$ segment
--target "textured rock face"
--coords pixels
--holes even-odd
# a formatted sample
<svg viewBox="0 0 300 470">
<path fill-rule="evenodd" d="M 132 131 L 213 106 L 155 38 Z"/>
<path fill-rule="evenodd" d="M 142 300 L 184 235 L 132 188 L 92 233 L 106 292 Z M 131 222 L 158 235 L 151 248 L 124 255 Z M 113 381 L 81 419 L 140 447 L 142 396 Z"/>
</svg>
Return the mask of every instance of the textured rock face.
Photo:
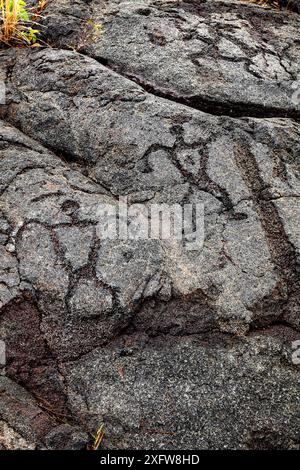
<svg viewBox="0 0 300 470">
<path fill-rule="evenodd" d="M 284 17 L 273 12 L 259 16 L 245 5 L 216 4 L 215 2 L 149 2 L 147 7 L 141 2 L 124 2 L 119 3 L 112 15 L 107 15 L 104 22 L 105 34 L 102 40 L 88 48 L 89 53 L 97 59 L 136 79 L 145 87 L 149 87 L 162 94 L 166 94 L 209 112 L 242 116 L 282 116 L 284 111 L 285 115 L 292 116 L 299 115 L 290 99 L 291 81 L 295 80 L 299 61 L 299 19 L 290 16 Z"/>
<path fill-rule="evenodd" d="M 299 259 L 300 135 L 299 108 L 293 99 L 299 61 L 299 14 L 287 12 L 266 11 L 254 6 L 237 2 L 123 1 L 51 1 L 45 20 L 45 39 L 56 44 L 60 49 L 1 50 L 1 78 L 6 84 L 6 103 L 0 107 L 0 338 L 6 342 L 7 360 L 0 383 L 0 445 L 9 448 L 81 448 L 88 440 L 88 434 L 105 423 L 107 448 L 185 449 L 230 448 L 299 448 L 299 367 L 292 358 L 294 341 L 300 339 Z M 111 240 L 101 237 L 99 208 L 103 203 L 117 208 L 120 196 L 127 197 L 129 204 L 204 204 L 205 235 L 202 250 L 190 251 L 181 240 Z M 105 24 L 102 38 L 89 36 L 85 31 L 88 20 Z"/>
</svg>

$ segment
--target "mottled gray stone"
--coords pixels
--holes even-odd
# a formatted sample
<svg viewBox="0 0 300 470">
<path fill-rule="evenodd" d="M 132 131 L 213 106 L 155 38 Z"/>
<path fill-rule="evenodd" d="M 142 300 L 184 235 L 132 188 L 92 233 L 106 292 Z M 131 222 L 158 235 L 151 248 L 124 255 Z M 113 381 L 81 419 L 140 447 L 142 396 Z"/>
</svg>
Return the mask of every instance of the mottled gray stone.
<svg viewBox="0 0 300 470">
<path fill-rule="evenodd" d="M 78 427 L 69 425 L 58 425 L 55 416 L 47 413 L 47 407 L 43 401 L 39 402 L 22 387 L 4 376 L 0 376 L 0 390 L 1 394 L 0 409 L 0 428 L 3 434 L 1 432 L 0 442 L 4 444 L 5 448 L 9 450 L 58 449 L 83 449 L 88 441 L 88 436 L 83 430 Z"/>
<path fill-rule="evenodd" d="M 291 99 L 293 82 L 297 79 L 299 56 L 299 18 L 298 14 L 275 13 L 235 2 L 229 9 L 226 3 L 213 1 L 202 2 L 194 1 L 155 2 L 131 2 L 127 1 L 108 3 L 106 11 L 100 6 L 94 10 L 103 12 L 103 23 L 106 34 L 86 49 L 89 54 L 126 75 L 134 78 L 139 82 L 171 97 L 180 98 L 213 112 L 243 115 L 282 115 L 299 113 Z"/>
<path fill-rule="evenodd" d="M 279 280 L 276 255 L 271 252 L 269 241 L 271 228 L 264 226 L 267 212 L 260 200 L 260 193 L 270 186 L 268 198 L 273 198 L 273 192 L 289 195 L 293 184 L 293 191 L 299 191 L 295 170 L 295 148 L 290 144 L 287 155 L 286 140 L 296 143 L 299 136 L 299 126 L 290 120 L 282 133 L 283 119 L 264 120 L 255 119 L 239 120 L 208 115 L 145 93 L 139 86 L 123 78 L 92 60 L 72 52 L 54 51 L 35 52 L 30 78 L 22 73 L 30 66 L 32 59 L 28 53 L 22 53 L 12 75 L 12 85 L 19 76 L 27 98 L 25 107 L 22 102 L 10 104 L 8 111 L 10 118 L 25 131 L 59 151 L 67 151 L 86 168 L 87 174 L 115 194 L 129 195 L 152 190 L 156 196 L 148 202 L 207 202 L 207 193 L 222 203 L 221 207 L 215 204 L 214 218 L 207 218 L 205 246 L 197 256 L 183 251 L 179 243 L 164 243 L 164 257 L 155 255 L 147 269 L 143 268 L 147 258 L 141 263 L 140 258 L 146 257 L 136 244 L 131 261 L 124 264 L 121 243 L 101 243 L 97 265 L 97 278 L 118 290 L 116 294 L 122 308 L 139 304 L 147 284 L 157 272 L 165 272 L 170 279 L 175 294 L 188 294 L 199 289 L 208 292 L 212 284 L 218 293 L 215 299 L 215 315 L 220 327 L 226 331 L 241 332 L 248 330 L 254 306 L 271 294 Z M 44 112 L 55 105 L 57 117 L 47 123 Z M 56 94 L 44 92 L 45 83 L 52 89 L 57 89 Z M 60 129 L 62 125 L 61 115 L 73 116 L 64 122 L 65 130 Z M 81 106 L 74 105 L 74 86 Z M 198 164 L 191 168 L 186 164 L 188 157 Z M 249 165 L 258 173 L 257 183 L 250 178 L 254 170 Z M 258 208 L 264 213 L 263 224 L 256 212 Z M 73 74 L 66 82 L 60 81 L 69 71 Z M 234 260 L 227 252 L 226 243 L 234 254 Z M 211 201 L 206 209 L 207 215 L 211 213 Z M 70 134 L 74 137 L 65 142 L 65 136 Z M 154 242 L 158 254 L 161 244 Z M 142 271 L 145 281 L 139 283 Z M 283 178 L 280 171 L 290 175 Z M 74 213 L 78 219 L 80 209 Z M 106 99 L 112 101 L 108 107 Z M 36 106 L 42 102 L 47 106 Z M 29 120 L 33 112 L 34 119 Z M 283 152 L 279 161 L 279 152 Z"/>
<path fill-rule="evenodd" d="M 19 274 L 18 269 L 18 263 L 16 259 L 12 254 L 7 251 L 5 247 L 0 245 L 0 258 L 1 262 L 0 267 L 0 308 L 2 308 L 5 304 L 9 302 L 17 295 L 20 282 Z"/>
<path fill-rule="evenodd" d="M 295 246 L 298 255 L 299 257 L 300 251 L 300 226 L 298 222 L 300 219 L 300 206 L 298 197 L 283 197 L 275 200 L 274 203 L 278 209 L 280 217 L 284 220 L 285 229 L 291 243 Z"/>
<path fill-rule="evenodd" d="M 117 347 L 97 350 L 77 362 L 64 365 L 70 392 L 71 406 L 79 413 L 90 412 L 102 417 L 107 424 L 107 448 L 166 449 L 246 449 L 256 447 L 256 435 L 260 433 L 265 437 L 261 444 L 262 448 L 299 448 L 299 421 L 296 410 L 300 408 L 296 369 L 286 366 L 291 360 L 291 352 L 284 348 L 279 340 L 263 337 L 254 337 L 232 345 L 220 344 L 206 345 L 193 339 L 157 339 L 145 344 L 138 338 L 132 340 L 131 348 L 121 344 Z M 76 399 L 77 394 L 85 397 L 80 404 Z"/>
<path fill-rule="evenodd" d="M 63 424 L 53 429 L 46 437 L 45 441 L 46 447 L 52 450 L 85 450 L 87 445 L 89 442 L 89 435 L 81 430 L 71 426 L 67 424 Z"/>
<path fill-rule="evenodd" d="M 74 289 L 74 291 L 69 300 L 71 312 L 76 317 L 90 317 L 104 315 L 108 313 L 112 310 L 113 304 L 113 300 L 112 296 L 108 290 L 104 288 L 97 286 L 96 281 L 81 281 Z"/>
<path fill-rule="evenodd" d="M 56 230 L 55 234 L 56 232 L 58 238 L 58 242 L 62 251 L 65 260 L 70 263 L 71 267 L 75 270 L 82 268 L 88 264 L 90 254 L 94 235 L 93 228 L 85 227 L 74 227 L 70 226 L 68 227 L 62 227 Z"/>
</svg>

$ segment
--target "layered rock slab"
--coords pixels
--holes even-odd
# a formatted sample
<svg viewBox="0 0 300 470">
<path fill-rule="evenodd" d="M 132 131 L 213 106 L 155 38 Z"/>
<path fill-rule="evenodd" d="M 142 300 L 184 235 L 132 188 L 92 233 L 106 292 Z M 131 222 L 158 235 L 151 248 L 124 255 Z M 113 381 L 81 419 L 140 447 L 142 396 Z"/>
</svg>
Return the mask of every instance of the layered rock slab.
<svg viewBox="0 0 300 470">
<path fill-rule="evenodd" d="M 158 94 L 181 101 L 208 112 L 236 116 L 250 116 L 263 117 L 282 116 L 299 117 L 299 110 L 290 98 L 293 93 L 293 85 L 299 72 L 299 33 L 300 17 L 297 13 L 266 11 L 254 6 L 236 3 L 185 1 L 174 2 L 136 1 L 122 1 L 120 2 L 108 2 L 106 10 L 95 5 L 93 14 L 104 12 L 102 21 L 105 33 L 100 39 L 86 48 L 87 53 Z"/>
<path fill-rule="evenodd" d="M 21 53 L 10 75 L 11 95 L 8 95 L 7 118 L 18 127 L 70 161 L 78 162 L 86 175 L 102 188 L 108 188 L 111 199 L 121 195 L 129 197 L 129 202 L 158 203 L 203 203 L 205 207 L 205 242 L 202 250 L 196 255 L 184 249 L 182 243 L 166 241 L 146 241 L 149 257 L 144 248 L 138 248 L 138 259 L 134 259 L 135 247 L 145 242 L 131 243 L 102 241 L 95 253 L 94 276 L 111 289 L 117 289 L 121 306 L 133 312 L 145 293 L 153 297 L 163 288 L 170 291 L 169 297 L 187 295 L 200 290 L 211 308 L 213 324 L 232 332 L 246 331 L 259 309 L 264 317 L 273 316 L 280 318 L 285 313 L 282 307 L 276 313 L 268 301 L 273 297 L 287 300 L 292 288 L 294 296 L 297 283 L 297 250 L 290 217 L 297 221 L 297 212 L 293 210 L 294 199 L 299 195 L 298 158 L 299 125 L 292 120 L 274 119 L 263 120 L 253 119 L 236 120 L 224 117 L 215 117 L 149 94 L 136 84 L 120 76 L 93 60 L 73 52 L 44 51 L 33 54 Z M 80 224 L 87 222 L 85 216 L 81 216 L 81 202 L 70 198 Z M 19 199 L 14 187 L 12 193 L 8 187 L 5 197 L 16 208 Z M 40 210 L 42 219 L 52 224 L 42 201 L 48 194 L 41 194 Z M 92 194 L 93 211 L 83 210 L 97 223 L 97 201 Z M 287 207 L 291 207 L 285 215 L 290 230 L 285 231 L 284 213 L 279 211 L 281 201 Z M 64 276 L 55 271 L 63 298 L 68 291 L 62 288 Z M 29 248 L 36 235 L 34 231 L 26 240 Z M 132 252 L 129 260 L 123 263 L 124 250 Z M 66 244 L 72 233 L 59 234 Z M 142 269 L 144 256 L 150 264 L 148 269 Z M 140 283 L 140 270 L 145 272 L 145 281 Z M 24 180 L 25 192 L 30 191 L 28 183 Z M 45 233 L 44 245 L 50 247 Z M 50 200 L 58 200 L 50 191 Z M 128 277 L 134 281 L 128 286 Z M 26 243 L 22 251 L 27 252 Z"/>
<path fill-rule="evenodd" d="M 112 448 L 156 449 L 160 448 L 175 449 L 299 449 L 299 387 L 297 369 L 289 366 L 291 356 L 280 340 L 259 336 L 230 345 L 217 340 L 215 344 L 193 338 L 169 339 L 164 336 L 148 342 L 142 337 L 129 338 L 117 345 L 95 351 L 77 362 L 63 365 L 70 390 L 71 409 L 101 416 L 106 423 L 110 439 L 108 445 Z"/>
<path fill-rule="evenodd" d="M 76 450 L 82 449 L 88 439 L 88 435 L 79 428 L 68 424 L 62 424 L 65 420 L 65 414 L 59 417 L 49 413 L 50 409 L 42 399 L 38 402 L 28 391 L 8 378 L 0 375 L 0 392 L 1 396 L 0 405 L 0 450 L 22 450 L 49 449 L 71 449 Z"/>
</svg>

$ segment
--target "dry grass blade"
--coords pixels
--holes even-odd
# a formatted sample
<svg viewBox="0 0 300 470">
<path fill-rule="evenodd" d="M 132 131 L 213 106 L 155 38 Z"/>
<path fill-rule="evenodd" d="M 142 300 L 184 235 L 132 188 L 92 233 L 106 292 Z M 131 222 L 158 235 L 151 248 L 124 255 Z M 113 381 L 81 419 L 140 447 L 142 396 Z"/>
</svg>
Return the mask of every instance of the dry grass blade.
<svg viewBox="0 0 300 470">
<path fill-rule="evenodd" d="M 93 437 L 93 442 L 91 445 L 87 446 L 87 450 L 94 450 L 94 451 L 98 450 L 102 442 L 104 435 L 104 425 L 102 425 L 97 431 L 95 435 L 91 437 Z"/>
<path fill-rule="evenodd" d="M 38 0 L 35 6 L 29 8 L 25 0 L 0 0 L 0 42 L 10 45 L 19 46 L 25 45 L 30 46 L 36 45 L 38 32 L 40 32 L 37 28 L 37 22 L 40 17 L 42 12 L 47 6 L 48 0 Z"/>
</svg>

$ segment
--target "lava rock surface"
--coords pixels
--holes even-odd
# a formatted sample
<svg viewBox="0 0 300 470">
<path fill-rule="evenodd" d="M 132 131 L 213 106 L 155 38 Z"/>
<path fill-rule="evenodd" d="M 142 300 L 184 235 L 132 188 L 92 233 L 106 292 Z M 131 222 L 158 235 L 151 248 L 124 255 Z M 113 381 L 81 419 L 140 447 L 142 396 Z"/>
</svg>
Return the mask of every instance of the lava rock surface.
<svg viewBox="0 0 300 470">
<path fill-rule="evenodd" d="M 103 422 L 105 429 L 105 449 L 300 449 L 299 365 L 293 360 L 294 342 L 300 339 L 300 202 L 300 109 L 293 97 L 297 86 L 300 52 L 300 17 L 296 12 L 267 10 L 256 5 L 234 1 L 157 1 L 51 0 L 44 16 L 44 38 L 52 47 L 37 49 L 0 49 L 0 78 L 6 85 L 5 103 L 0 106 L 0 339 L 6 343 L 7 362 L 0 369 L 0 449 L 81 449 Z M 99 236 L 99 205 L 118 207 L 120 195 L 132 204 L 204 204 L 205 237 L 202 250 L 191 252 L 181 240 L 110 240 Z M 88 25 L 102 23 L 103 35 L 90 35 Z"/>
</svg>

